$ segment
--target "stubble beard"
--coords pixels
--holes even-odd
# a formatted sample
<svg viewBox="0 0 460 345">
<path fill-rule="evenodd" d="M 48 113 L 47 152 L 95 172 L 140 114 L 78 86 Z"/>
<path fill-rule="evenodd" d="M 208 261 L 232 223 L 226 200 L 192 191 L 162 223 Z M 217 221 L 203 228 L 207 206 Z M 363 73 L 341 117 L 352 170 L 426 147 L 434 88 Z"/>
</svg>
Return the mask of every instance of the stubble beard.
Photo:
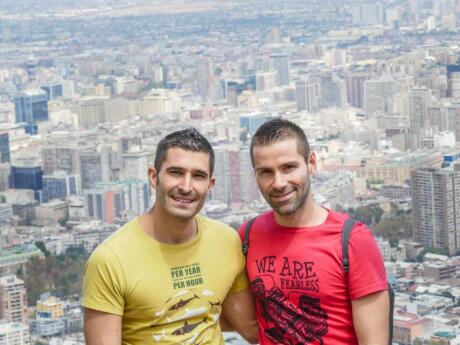
<svg viewBox="0 0 460 345">
<path fill-rule="evenodd" d="M 270 201 L 268 197 L 267 201 L 271 207 L 274 211 L 276 213 L 282 216 L 289 216 L 293 214 L 305 206 L 310 192 L 311 186 L 310 180 L 308 175 L 306 182 L 302 185 L 306 187 L 303 189 L 303 193 L 299 194 L 297 198 L 293 200 L 291 205 L 281 205 L 279 206 Z M 295 187 L 295 191 L 299 192 L 299 188 Z"/>
</svg>

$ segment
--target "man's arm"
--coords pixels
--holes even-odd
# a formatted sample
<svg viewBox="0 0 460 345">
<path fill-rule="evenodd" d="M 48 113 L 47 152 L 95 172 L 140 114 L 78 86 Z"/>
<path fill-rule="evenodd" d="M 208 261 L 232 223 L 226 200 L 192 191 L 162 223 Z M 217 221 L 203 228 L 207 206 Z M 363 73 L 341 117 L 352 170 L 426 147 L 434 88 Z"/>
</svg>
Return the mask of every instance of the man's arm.
<svg viewBox="0 0 460 345">
<path fill-rule="evenodd" d="M 103 312 L 87 308 L 84 308 L 84 330 L 86 345 L 121 345 L 121 338 L 122 316 Z"/>
<path fill-rule="evenodd" d="M 358 340 L 359 345 L 388 345 L 389 329 L 389 296 L 387 290 L 375 293 L 374 293 L 352 301 L 352 310 L 354 327 Z"/>
<path fill-rule="evenodd" d="M 250 344 L 258 343 L 258 326 L 256 317 L 254 300 L 249 288 L 247 288 L 240 292 L 228 294 L 223 303 L 222 318 L 221 324 L 224 330 L 234 330 L 241 334 Z"/>
</svg>

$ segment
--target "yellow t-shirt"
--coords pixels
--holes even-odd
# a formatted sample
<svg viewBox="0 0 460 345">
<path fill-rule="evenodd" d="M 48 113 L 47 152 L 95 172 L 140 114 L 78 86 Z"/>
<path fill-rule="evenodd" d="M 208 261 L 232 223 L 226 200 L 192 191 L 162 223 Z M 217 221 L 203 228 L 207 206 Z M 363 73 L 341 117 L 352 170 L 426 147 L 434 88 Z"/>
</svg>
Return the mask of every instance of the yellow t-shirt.
<svg viewBox="0 0 460 345">
<path fill-rule="evenodd" d="M 92 309 L 122 316 L 122 345 L 171 344 L 223 344 L 219 321 L 222 303 L 228 293 L 241 291 L 248 287 L 248 283 L 244 268 L 244 257 L 241 251 L 241 243 L 236 231 L 223 224 L 197 214 L 198 235 L 194 240 L 186 243 L 175 245 L 161 243 L 153 239 L 142 230 L 137 219 L 132 220 L 104 241 L 92 254 L 85 268 L 83 287 L 83 306 Z"/>
</svg>

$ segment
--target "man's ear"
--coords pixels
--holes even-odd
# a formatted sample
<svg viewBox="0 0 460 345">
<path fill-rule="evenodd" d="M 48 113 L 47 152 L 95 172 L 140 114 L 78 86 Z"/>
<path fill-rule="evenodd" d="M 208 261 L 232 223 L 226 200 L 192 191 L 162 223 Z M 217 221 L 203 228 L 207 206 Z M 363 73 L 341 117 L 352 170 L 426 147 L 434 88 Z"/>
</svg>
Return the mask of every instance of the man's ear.
<svg viewBox="0 0 460 345">
<path fill-rule="evenodd" d="M 309 174 L 315 173 L 317 169 L 317 160 L 316 153 L 314 152 L 310 152 L 308 159 Z"/>
<path fill-rule="evenodd" d="M 216 180 L 215 176 L 212 176 L 209 181 L 209 185 L 208 190 L 209 192 L 215 185 Z"/>
<path fill-rule="evenodd" d="M 150 185 L 153 189 L 156 189 L 158 184 L 158 174 L 155 168 L 153 167 L 149 167 L 148 172 L 148 178 Z"/>
</svg>

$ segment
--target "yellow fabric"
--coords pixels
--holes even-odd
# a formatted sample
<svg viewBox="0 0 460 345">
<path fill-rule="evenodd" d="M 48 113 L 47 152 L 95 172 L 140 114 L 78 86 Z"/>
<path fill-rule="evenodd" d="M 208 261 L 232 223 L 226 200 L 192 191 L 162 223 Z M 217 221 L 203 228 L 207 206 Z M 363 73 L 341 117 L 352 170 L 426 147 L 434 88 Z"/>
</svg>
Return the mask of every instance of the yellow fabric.
<svg viewBox="0 0 460 345">
<path fill-rule="evenodd" d="M 122 345 L 171 344 L 224 344 L 218 320 L 221 312 L 221 304 L 228 293 L 238 292 L 248 288 L 248 283 L 244 268 L 244 257 L 241 251 L 241 243 L 236 231 L 220 223 L 199 215 L 195 217 L 198 225 L 198 235 L 192 242 L 176 245 L 169 245 L 155 241 L 142 230 L 137 219 L 132 220 L 102 243 L 92 254 L 85 268 L 83 294 L 83 307 L 123 316 Z"/>
</svg>

